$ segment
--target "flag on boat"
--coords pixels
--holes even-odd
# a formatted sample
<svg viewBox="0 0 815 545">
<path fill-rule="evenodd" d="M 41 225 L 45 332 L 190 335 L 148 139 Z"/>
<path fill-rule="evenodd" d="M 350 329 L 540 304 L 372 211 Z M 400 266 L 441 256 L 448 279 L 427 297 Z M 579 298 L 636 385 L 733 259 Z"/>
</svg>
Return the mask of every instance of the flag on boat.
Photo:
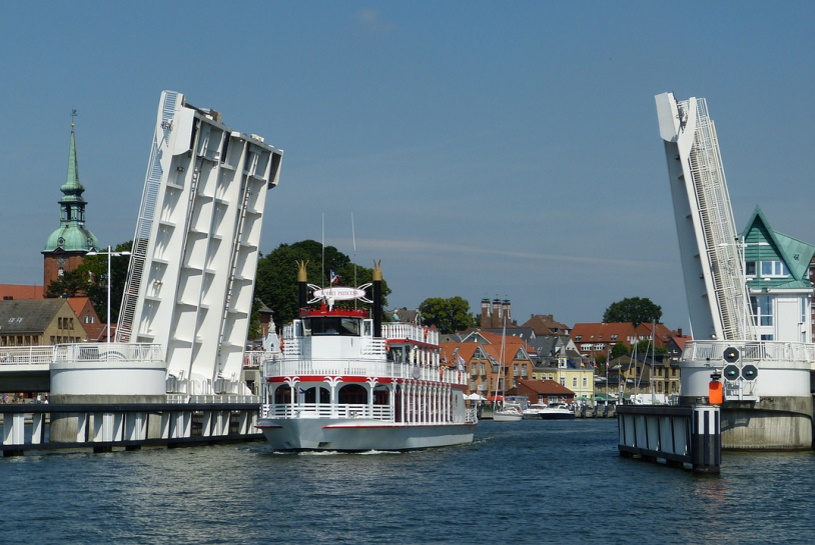
<svg viewBox="0 0 815 545">
<path fill-rule="evenodd" d="M 340 275 L 336 274 L 334 270 L 330 270 L 330 284 L 334 284 L 340 281 Z"/>
</svg>

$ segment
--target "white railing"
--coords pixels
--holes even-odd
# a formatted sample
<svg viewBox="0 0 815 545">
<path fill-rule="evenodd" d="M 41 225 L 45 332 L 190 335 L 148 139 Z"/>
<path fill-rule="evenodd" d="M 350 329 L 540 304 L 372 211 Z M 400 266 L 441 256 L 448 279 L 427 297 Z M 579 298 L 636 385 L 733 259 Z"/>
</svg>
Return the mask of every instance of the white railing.
<svg viewBox="0 0 815 545">
<path fill-rule="evenodd" d="M 385 338 L 392 339 L 405 339 L 428 343 L 429 344 L 437 345 L 439 341 L 439 334 L 437 330 L 406 323 L 382 323 L 382 333 Z"/>
<path fill-rule="evenodd" d="M 175 394 L 168 394 L 166 398 L 168 403 L 177 404 L 202 404 L 233 403 L 260 404 L 260 396 L 231 394 L 223 395 L 197 395 Z"/>
<path fill-rule="evenodd" d="M 714 293 L 710 295 L 715 299 L 719 314 L 713 318 L 720 321 L 724 339 L 737 339 L 754 338 L 754 333 L 748 318 L 748 295 L 743 279 L 742 260 L 735 242 L 737 233 L 734 220 L 723 166 L 714 124 L 709 116 L 705 99 L 696 99 L 696 128 L 694 145 L 689 158 L 693 189 L 699 209 L 700 223 L 704 240 L 696 241 L 709 260 Z"/>
<path fill-rule="evenodd" d="M 361 343 L 360 354 L 362 358 L 384 358 L 387 353 L 385 339 L 375 338 L 369 338 L 363 337 L 358 339 Z M 284 338 L 282 346 L 282 352 L 287 356 L 303 356 L 302 344 L 298 338 L 294 337 L 292 338 Z"/>
<path fill-rule="evenodd" d="M 54 346 L 53 362 L 68 362 L 79 361 L 86 362 L 139 361 L 163 362 L 163 355 L 160 344 L 134 343 L 88 343 L 84 344 L 74 344 L 58 345 Z"/>
<path fill-rule="evenodd" d="M 28 346 L 6 347 L 0 348 L 0 365 L 35 365 L 50 364 L 53 358 L 54 346 L 49 345 L 47 346 Z"/>
<path fill-rule="evenodd" d="M 439 367 L 403 364 L 386 361 L 375 361 L 367 362 L 356 359 L 304 359 L 288 360 L 284 358 L 270 358 L 263 362 L 263 376 L 268 377 L 321 376 L 350 376 L 383 377 L 399 379 L 411 379 L 427 381 L 440 381 L 445 383 L 467 385 L 467 374 L 453 369 Z"/>
<path fill-rule="evenodd" d="M 300 403 L 298 404 L 264 404 L 261 408 L 261 416 L 265 418 L 311 418 L 315 419 L 322 418 L 366 418 L 392 422 L 394 418 L 390 405 L 344 404 L 337 404 L 333 405 L 309 403 Z"/>
<path fill-rule="evenodd" d="M 797 367 L 815 367 L 815 344 L 805 343 L 774 341 L 691 341 L 686 344 L 682 356 L 682 361 L 709 361 L 713 364 L 723 362 L 723 355 L 725 350 L 730 347 L 738 349 L 740 354 L 739 361 L 755 363 L 764 362 L 788 362 Z"/>
<path fill-rule="evenodd" d="M 244 367 L 249 368 L 260 368 L 265 360 L 272 357 L 272 353 L 265 351 L 246 351 L 244 354 Z"/>
</svg>

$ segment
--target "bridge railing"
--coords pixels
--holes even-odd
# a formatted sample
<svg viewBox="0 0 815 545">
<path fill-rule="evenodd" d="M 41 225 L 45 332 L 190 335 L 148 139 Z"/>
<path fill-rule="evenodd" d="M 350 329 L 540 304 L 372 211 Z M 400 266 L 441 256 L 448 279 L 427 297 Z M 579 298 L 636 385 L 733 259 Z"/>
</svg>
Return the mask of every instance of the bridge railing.
<svg viewBox="0 0 815 545">
<path fill-rule="evenodd" d="M 53 362 L 72 362 L 76 361 L 89 362 L 134 361 L 143 361 L 160 362 L 164 360 L 160 344 L 134 343 L 90 343 L 86 344 L 77 344 L 55 345 L 54 350 Z"/>
<path fill-rule="evenodd" d="M 752 363 L 765 362 L 790 362 L 804 367 L 815 366 L 815 344 L 809 343 L 774 341 L 689 341 L 685 346 L 682 356 L 682 360 L 689 361 L 704 361 L 719 362 L 723 360 L 723 355 L 725 350 L 732 347 L 738 349 L 740 353 L 739 361 Z"/>
<path fill-rule="evenodd" d="M 49 345 L 47 346 L 32 346 L 2 347 L 0 350 L 0 365 L 36 365 L 49 364 L 51 363 L 55 346 Z"/>
</svg>

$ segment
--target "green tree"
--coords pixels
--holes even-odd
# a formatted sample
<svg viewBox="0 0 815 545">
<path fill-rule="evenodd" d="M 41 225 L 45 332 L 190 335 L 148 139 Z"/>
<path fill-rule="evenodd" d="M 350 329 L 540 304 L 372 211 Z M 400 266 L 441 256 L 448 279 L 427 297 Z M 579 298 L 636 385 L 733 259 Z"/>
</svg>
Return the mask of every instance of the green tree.
<svg viewBox="0 0 815 545">
<path fill-rule="evenodd" d="M 610 356 L 612 360 L 618 357 L 626 355 L 630 353 L 628 346 L 624 343 L 620 342 L 616 342 L 612 348 Z"/>
<path fill-rule="evenodd" d="M 358 286 L 372 281 L 373 268 L 367 268 L 354 264 L 349 257 L 332 246 L 323 247 L 320 243 L 313 240 L 305 240 L 291 244 L 282 244 L 270 253 L 260 258 L 258 262 L 255 291 L 255 298 L 259 299 L 274 311 L 274 319 L 278 326 L 289 322 L 298 317 L 298 287 L 297 283 L 298 261 L 306 261 L 308 283 L 328 287 L 330 270 L 340 275 L 340 284 Z M 387 282 L 382 280 L 383 306 L 387 305 L 387 297 L 390 293 Z M 341 302 L 336 306 L 354 305 L 354 302 Z"/>
<path fill-rule="evenodd" d="M 57 280 L 49 284 L 45 296 L 51 298 L 62 297 L 78 297 L 85 296 L 89 297 L 93 306 L 102 322 L 107 322 L 107 280 L 108 254 L 85 255 L 82 262 L 75 270 L 66 272 Z M 129 258 L 125 256 L 111 258 L 111 313 L 110 322 L 117 322 L 129 265 Z M 117 252 L 130 251 L 132 247 L 132 240 L 118 245 L 111 250 Z"/>
<path fill-rule="evenodd" d="M 655 354 L 664 354 L 668 352 L 666 348 L 662 347 L 654 347 L 649 339 L 643 339 L 637 342 L 637 352 L 640 354 L 649 354 L 653 352 Z"/>
<path fill-rule="evenodd" d="M 469 302 L 458 296 L 446 299 L 442 298 L 429 298 L 423 301 L 419 306 L 419 310 L 421 314 L 423 325 L 435 325 L 442 334 L 451 333 L 465 329 L 474 325 L 473 317 L 469 312 Z"/>
<path fill-rule="evenodd" d="M 632 297 L 634 298 L 626 298 L 620 301 L 612 303 L 606 310 L 603 316 L 603 322 L 608 323 L 613 323 L 630 322 L 637 325 L 654 321 L 659 322 L 662 315 L 661 307 L 655 304 L 649 298 Z"/>
</svg>

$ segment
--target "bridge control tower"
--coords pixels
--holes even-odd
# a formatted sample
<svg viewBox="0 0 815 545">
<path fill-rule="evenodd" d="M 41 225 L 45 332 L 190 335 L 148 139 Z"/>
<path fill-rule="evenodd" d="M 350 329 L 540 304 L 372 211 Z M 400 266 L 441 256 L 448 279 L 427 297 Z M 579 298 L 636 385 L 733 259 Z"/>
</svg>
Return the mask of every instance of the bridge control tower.
<svg viewBox="0 0 815 545">
<path fill-rule="evenodd" d="M 681 397 L 684 404 L 694 404 L 707 399 L 709 382 L 714 371 L 723 374 L 725 399 L 721 409 L 723 448 L 766 449 L 812 448 L 813 403 L 810 388 L 810 375 L 815 363 L 815 346 L 808 342 L 788 342 L 800 338 L 800 314 L 795 314 L 788 324 L 776 324 L 777 338 L 757 337 L 751 301 L 755 299 L 749 287 L 745 267 L 745 243 L 736 231 L 714 123 L 709 116 L 705 99 L 677 100 L 671 92 L 655 96 L 661 137 L 664 142 L 692 332 L 694 341 L 686 344 L 681 363 Z M 804 294 L 802 301 L 808 309 L 808 295 Z"/>
</svg>

